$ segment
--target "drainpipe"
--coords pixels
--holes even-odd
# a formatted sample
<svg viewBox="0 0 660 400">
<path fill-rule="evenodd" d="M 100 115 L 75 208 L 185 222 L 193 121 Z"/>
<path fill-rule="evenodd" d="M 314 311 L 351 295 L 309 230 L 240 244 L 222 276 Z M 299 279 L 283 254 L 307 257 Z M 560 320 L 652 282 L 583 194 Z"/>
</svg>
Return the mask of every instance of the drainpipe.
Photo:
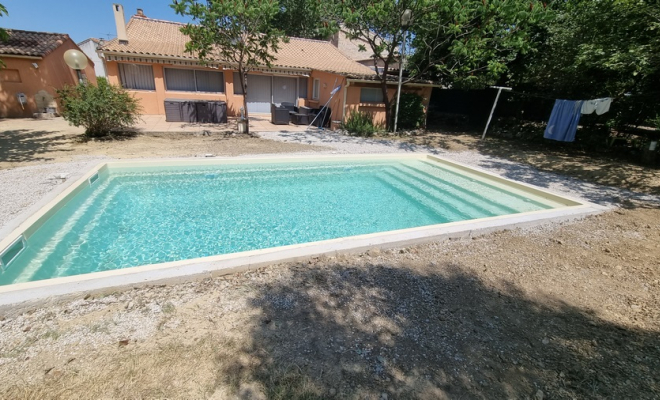
<svg viewBox="0 0 660 400">
<path fill-rule="evenodd" d="M 342 123 L 346 122 L 345 121 L 346 107 L 347 94 L 348 88 L 350 86 L 350 82 L 347 77 L 346 80 L 346 84 L 344 87 L 343 105 L 342 112 Z"/>
</svg>

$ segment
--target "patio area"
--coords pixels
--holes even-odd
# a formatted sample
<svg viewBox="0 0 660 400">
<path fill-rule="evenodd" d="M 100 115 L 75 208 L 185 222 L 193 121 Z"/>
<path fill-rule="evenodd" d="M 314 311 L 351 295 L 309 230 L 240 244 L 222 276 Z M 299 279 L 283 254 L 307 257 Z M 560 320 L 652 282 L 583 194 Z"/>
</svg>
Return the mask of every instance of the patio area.
<svg viewBox="0 0 660 400">
<path fill-rule="evenodd" d="M 197 133 L 203 131 L 220 132 L 237 131 L 237 122 L 238 118 L 229 116 L 227 124 L 205 123 L 173 122 L 167 122 L 164 115 L 141 115 L 141 121 L 135 126 L 139 131 L 147 133 L 160 132 L 184 132 Z M 270 122 L 270 114 L 252 114 L 250 117 L 250 133 L 265 132 L 303 132 L 307 130 L 307 125 L 296 125 L 292 124 L 286 125 L 275 125 Z"/>
</svg>

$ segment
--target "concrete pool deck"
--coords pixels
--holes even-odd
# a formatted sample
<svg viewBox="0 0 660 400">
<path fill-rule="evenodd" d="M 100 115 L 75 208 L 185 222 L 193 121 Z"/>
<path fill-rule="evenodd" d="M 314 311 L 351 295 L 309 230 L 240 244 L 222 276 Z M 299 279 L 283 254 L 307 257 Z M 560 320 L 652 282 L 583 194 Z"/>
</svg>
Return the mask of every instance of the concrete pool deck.
<svg viewBox="0 0 660 400">
<path fill-rule="evenodd" d="M 157 264 L 9 285 L 0 287 L 0 305 L 8 305 L 79 293 L 114 290 L 144 284 L 175 282 L 231 273 L 275 263 L 291 261 L 312 256 L 362 251 L 375 247 L 383 248 L 403 246 L 439 240 L 480 235 L 497 230 L 534 226 L 543 223 L 569 220 L 604 211 L 606 207 L 561 195 L 527 184 L 496 176 L 486 171 L 439 158 L 433 155 L 413 154 L 404 155 L 383 154 L 374 155 L 294 156 L 199 159 L 195 160 L 179 159 L 110 162 L 110 164 L 125 167 L 163 165 L 175 166 L 190 165 L 236 164 L 279 161 L 290 162 L 334 160 L 389 159 L 426 159 L 469 171 L 490 180 L 563 203 L 566 207 L 487 218 L 334 239 L 294 245 Z M 47 203 L 36 213 L 25 220 L 0 242 L 0 249 L 4 249 L 25 233 L 35 229 L 57 209 L 57 205 L 67 202 L 106 162 L 89 169 L 81 178 L 41 201 Z M 0 234 L 12 227 L 10 223 Z"/>
</svg>

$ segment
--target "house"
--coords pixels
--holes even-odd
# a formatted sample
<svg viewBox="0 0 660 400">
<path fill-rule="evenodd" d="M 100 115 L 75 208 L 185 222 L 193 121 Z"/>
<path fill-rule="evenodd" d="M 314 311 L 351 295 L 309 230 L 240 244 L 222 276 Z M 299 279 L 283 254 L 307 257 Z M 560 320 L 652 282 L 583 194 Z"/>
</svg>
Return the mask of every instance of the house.
<svg viewBox="0 0 660 400">
<path fill-rule="evenodd" d="M 49 109 L 58 108 L 54 99 L 57 90 L 67 85 L 76 85 L 79 81 L 77 72 L 68 67 L 63 58 L 64 52 L 70 49 L 80 50 L 67 34 L 39 32 L 8 29 L 8 40 L 0 43 L 0 58 L 6 66 L 0 69 L 0 117 L 30 117 L 35 113 L 45 112 Z M 96 83 L 94 72 L 94 64 L 90 61 L 86 69 L 80 71 L 85 78 L 92 83 Z"/>
<path fill-rule="evenodd" d="M 97 77 L 105 77 L 106 75 L 105 66 L 97 51 L 98 46 L 103 42 L 99 39 L 95 38 L 89 38 L 77 44 L 78 46 L 85 54 L 94 64 L 94 70 Z"/>
<path fill-rule="evenodd" d="M 148 18 L 141 9 L 125 23 L 123 7 L 114 3 L 113 10 L 117 27 L 117 38 L 106 42 L 99 50 L 105 61 L 107 76 L 110 83 L 119 84 L 133 93 L 140 101 L 145 114 L 165 114 L 165 99 L 219 100 L 226 101 L 229 116 L 238 116 L 243 105 L 243 95 L 238 76 L 234 66 L 222 60 L 214 60 L 203 67 L 196 56 L 184 51 L 189 38 L 179 31 L 184 24 Z M 332 111 L 331 118 L 335 126 L 353 111 L 366 111 L 372 113 L 375 123 L 383 124 L 385 120 L 385 111 L 380 85 L 373 81 L 376 73 L 368 67 L 348 58 L 328 41 L 292 38 L 287 42 L 281 43 L 270 68 L 265 65 L 248 74 L 248 113 L 269 113 L 271 103 L 291 102 L 300 106 L 319 108 L 327 103 Z M 420 93 L 427 105 L 431 91 L 431 84 L 406 85 L 406 90 Z M 396 91 L 396 82 L 389 82 L 388 87 L 392 96 Z M 339 85 L 340 89 L 333 96 L 331 92 Z"/>
</svg>

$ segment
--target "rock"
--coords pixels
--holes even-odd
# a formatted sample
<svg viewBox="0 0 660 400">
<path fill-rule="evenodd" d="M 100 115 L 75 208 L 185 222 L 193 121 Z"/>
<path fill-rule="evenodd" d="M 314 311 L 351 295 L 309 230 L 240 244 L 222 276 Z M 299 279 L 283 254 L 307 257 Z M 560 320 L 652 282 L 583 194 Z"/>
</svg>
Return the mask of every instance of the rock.
<svg viewBox="0 0 660 400">
<path fill-rule="evenodd" d="M 87 300 L 91 297 L 91 294 L 87 293 L 84 297 L 84 298 L 82 299 Z"/>
<path fill-rule="evenodd" d="M 633 311 L 637 311 L 636 312 L 641 310 L 641 306 L 636 304 L 634 304 L 630 306 Z"/>
<path fill-rule="evenodd" d="M 329 395 L 331 396 L 335 396 L 337 392 L 335 388 L 330 388 L 329 391 Z"/>
<path fill-rule="evenodd" d="M 118 342 L 119 347 L 123 347 L 128 345 L 130 341 L 130 339 L 123 339 Z"/>
<path fill-rule="evenodd" d="M 31 330 L 31 326 L 26 326 L 23 330 L 23 332 L 29 332 Z"/>
<path fill-rule="evenodd" d="M 388 398 L 388 397 L 387 393 L 381 393 L 380 399 L 383 400 L 387 400 Z"/>
<path fill-rule="evenodd" d="M 542 342 L 544 345 L 548 345 L 550 342 L 548 338 L 544 338 L 543 337 Z"/>
<path fill-rule="evenodd" d="M 539 389 L 535 394 L 534 397 L 535 400 L 543 400 L 544 398 L 544 393 L 543 391 Z"/>
</svg>

